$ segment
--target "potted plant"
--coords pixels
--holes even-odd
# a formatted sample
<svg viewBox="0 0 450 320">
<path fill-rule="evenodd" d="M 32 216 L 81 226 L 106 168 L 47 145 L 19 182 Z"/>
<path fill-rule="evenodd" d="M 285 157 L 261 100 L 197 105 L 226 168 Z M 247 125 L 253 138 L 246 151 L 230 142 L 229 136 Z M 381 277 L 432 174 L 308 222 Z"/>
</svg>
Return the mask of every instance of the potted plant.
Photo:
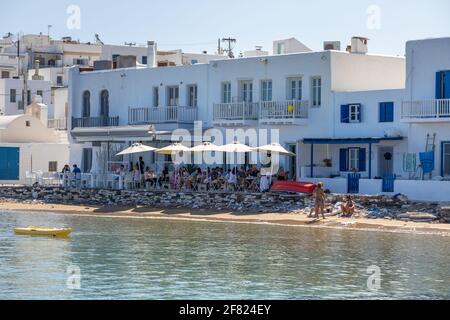
<svg viewBox="0 0 450 320">
<path fill-rule="evenodd" d="M 332 167 L 332 160 L 330 159 L 324 159 L 323 162 L 326 167 Z"/>
</svg>

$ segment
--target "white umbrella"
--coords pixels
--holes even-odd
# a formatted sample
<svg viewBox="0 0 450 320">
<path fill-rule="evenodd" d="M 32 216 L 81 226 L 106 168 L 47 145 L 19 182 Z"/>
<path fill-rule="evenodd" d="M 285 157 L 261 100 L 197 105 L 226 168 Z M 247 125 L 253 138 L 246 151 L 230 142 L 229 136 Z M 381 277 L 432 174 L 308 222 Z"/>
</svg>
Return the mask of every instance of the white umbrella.
<svg viewBox="0 0 450 320">
<path fill-rule="evenodd" d="M 132 144 L 131 146 L 116 154 L 116 156 L 132 154 L 139 153 L 148 152 L 157 150 L 158 149 L 148 146 L 144 145 L 140 143 L 134 143 L 136 144 Z"/>
<path fill-rule="evenodd" d="M 187 152 L 191 151 L 190 148 L 187 147 L 179 143 L 174 143 L 170 145 L 160 149 L 157 149 L 155 152 L 159 154 L 167 155 L 171 155 L 180 152 Z"/>
<path fill-rule="evenodd" d="M 235 142 L 221 146 L 220 148 L 222 152 L 231 153 L 249 153 L 254 151 L 253 148 L 243 144 L 236 141 Z"/>
<path fill-rule="evenodd" d="M 190 150 L 190 151 L 195 152 L 223 152 L 222 147 L 216 145 L 209 142 L 205 142 L 201 144 L 193 147 Z"/>
<path fill-rule="evenodd" d="M 254 147 L 254 151 L 262 151 L 266 152 L 277 153 L 281 155 L 294 156 L 295 156 L 295 154 L 287 150 L 278 143 L 273 143 L 266 145 L 255 148 Z"/>
</svg>

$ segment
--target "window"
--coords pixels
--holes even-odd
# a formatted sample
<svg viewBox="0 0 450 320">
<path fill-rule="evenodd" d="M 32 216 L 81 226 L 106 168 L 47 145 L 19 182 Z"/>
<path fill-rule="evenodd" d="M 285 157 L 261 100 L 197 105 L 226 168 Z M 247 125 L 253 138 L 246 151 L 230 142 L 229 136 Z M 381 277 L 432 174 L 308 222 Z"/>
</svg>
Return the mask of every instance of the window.
<svg viewBox="0 0 450 320">
<path fill-rule="evenodd" d="M 100 96 L 100 116 L 103 117 L 109 117 L 109 94 L 108 90 L 102 90 Z"/>
<path fill-rule="evenodd" d="M 302 79 L 300 78 L 289 78 L 288 81 L 288 100 L 302 100 Z"/>
<path fill-rule="evenodd" d="M 350 104 L 349 107 L 349 121 L 354 123 L 356 122 L 360 122 L 360 105 L 358 104 Z"/>
<path fill-rule="evenodd" d="M 55 172 L 59 171 L 57 169 L 57 161 L 49 161 L 49 165 L 48 169 L 49 167 L 48 171 L 51 172 Z"/>
<path fill-rule="evenodd" d="M 285 52 L 285 43 L 277 43 L 277 54 L 284 54 Z"/>
<path fill-rule="evenodd" d="M 436 99 L 450 99 L 450 70 L 445 70 L 447 71 L 438 71 L 436 74 Z"/>
<path fill-rule="evenodd" d="M 361 122 L 361 104 L 349 104 L 345 105 L 341 105 L 341 123 L 357 123 Z"/>
<path fill-rule="evenodd" d="M 253 102 L 253 85 L 252 81 L 241 81 L 240 84 L 240 101 L 243 102 Z"/>
<path fill-rule="evenodd" d="M 191 107 L 197 107 L 197 85 L 189 85 L 188 88 L 188 106 Z"/>
<path fill-rule="evenodd" d="M 349 148 L 348 151 L 349 156 L 348 157 L 348 167 L 350 171 L 359 171 L 359 148 Z"/>
<path fill-rule="evenodd" d="M 30 127 L 31 126 L 30 121 L 27 120 L 25 123 L 26 127 Z"/>
<path fill-rule="evenodd" d="M 62 86 L 63 84 L 63 77 L 61 76 L 57 76 L 57 85 Z"/>
<path fill-rule="evenodd" d="M 312 106 L 315 107 L 320 107 L 321 105 L 321 84 L 322 86 L 321 78 L 319 77 L 316 77 L 312 78 Z"/>
<path fill-rule="evenodd" d="M 31 91 L 29 90 L 27 90 L 27 104 L 28 106 L 31 102 Z"/>
<path fill-rule="evenodd" d="M 9 78 L 10 76 L 10 75 L 9 71 L 2 71 L 1 73 L 1 77 L 2 79 Z"/>
<path fill-rule="evenodd" d="M 88 173 L 91 171 L 92 167 L 92 148 L 83 148 L 82 151 L 82 160 L 81 169 L 83 173 Z"/>
<path fill-rule="evenodd" d="M 158 107 L 159 105 L 159 88 L 157 87 L 153 87 L 153 107 Z"/>
<path fill-rule="evenodd" d="M 43 98 L 43 91 L 41 90 L 37 90 L 37 95 Z"/>
<path fill-rule="evenodd" d="M 167 87 L 168 95 L 167 94 L 168 99 L 167 100 L 168 106 L 178 106 L 179 104 L 179 87 L 177 86 Z"/>
<path fill-rule="evenodd" d="M 261 83 L 261 101 L 272 101 L 272 81 L 270 80 L 263 80 Z"/>
<path fill-rule="evenodd" d="M 87 61 L 87 59 L 74 58 L 73 60 L 73 64 L 75 65 L 79 65 L 83 66 L 88 64 Z"/>
<path fill-rule="evenodd" d="M 117 68 L 117 62 L 120 55 L 118 54 L 114 54 L 112 55 L 113 67 L 114 69 Z"/>
<path fill-rule="evenodd" d="M 442 145 L 442 176 L 445 177 L 449 177 L 450 175 L 450 142 L 443 142 Z"/>
<path fill-rule="evenodd" d="M 223 83 L 222 84 L 222 95 L 221 93 L 222 99 L 222 103 L 231 103 L 231 83 L 229 82 L 225 82 Z"/>
<path fill-rule="evenodd" d="M 147 64 L 148 63 L 147 60 L 148 62 L 147 56 L 142 56 L 142 61 L 141 59 L 142 64 Z"/>
<path fill-rule="evenodd" d="M 90 117 L 90 91 L 85 91 L 83 92 L 82 107 L 82 117 L 86 118 L 89 117 Z"/>
<path fill-rule="evenodd" d="M 15 103 L 16 101 L 16 89 L 10 89 L 10 103 Z"/>
<path fill-rule="evenodd" d="M 379 104 L 379 122 L 393 122 L 394 120 L 394 103 L 392 102 L 383 102 Z"/>
<path fill-rule="evenodd" d="M 345 172 L 352 171 L 361 172 L 366 170 L 366 148 L 361 148 L 352 147 L 350 148 L 344 148 L 340 149 L 340 156 L 339 167 L 341 172 Z"/>
</svg>

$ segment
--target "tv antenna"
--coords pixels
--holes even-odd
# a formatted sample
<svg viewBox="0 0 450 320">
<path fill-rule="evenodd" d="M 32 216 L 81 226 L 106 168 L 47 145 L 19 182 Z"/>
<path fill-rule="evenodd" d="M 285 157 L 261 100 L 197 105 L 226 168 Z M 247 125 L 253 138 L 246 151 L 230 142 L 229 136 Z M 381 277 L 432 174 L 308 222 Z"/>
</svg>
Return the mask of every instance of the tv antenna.
<svg viewBox="0 0 450 320">
<path fill-rule="evenodd" d="M 223 49 L 219 48 L 220 50 L 227 53 L 229 58 L 234 58 L 234 56 L 232 44 L 237 42 L 235 38 L 227 37 L 229 38 L 222 38 L 221 42 L 228 43 L 228 48 Z"/>
<path fill-rule="evenodd" d="M 105 44 L 101 41 L 101 40 L 99 36 L 99 34 L 95 34 L 95 38 L 97 43 L 103 45 Z"/>
</svg>

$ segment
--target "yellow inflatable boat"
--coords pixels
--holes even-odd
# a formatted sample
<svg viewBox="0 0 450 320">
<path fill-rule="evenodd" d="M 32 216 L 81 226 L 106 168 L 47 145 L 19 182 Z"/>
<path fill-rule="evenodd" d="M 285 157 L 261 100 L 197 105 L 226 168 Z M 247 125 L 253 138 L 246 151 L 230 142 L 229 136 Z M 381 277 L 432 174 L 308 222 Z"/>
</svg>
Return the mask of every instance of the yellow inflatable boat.
<svg viewBox="0 0 450 320">
<path fill-rule="evenodd" d="M 20 228 L 15 228 L 14 230 L 16 235 L 34 235 L 43 236 L 62 237 L 66 237 L 72 232 L 72 228 L 45 228 L 33 226 L 28 226 L 30 227 Z"/>
</svg>

